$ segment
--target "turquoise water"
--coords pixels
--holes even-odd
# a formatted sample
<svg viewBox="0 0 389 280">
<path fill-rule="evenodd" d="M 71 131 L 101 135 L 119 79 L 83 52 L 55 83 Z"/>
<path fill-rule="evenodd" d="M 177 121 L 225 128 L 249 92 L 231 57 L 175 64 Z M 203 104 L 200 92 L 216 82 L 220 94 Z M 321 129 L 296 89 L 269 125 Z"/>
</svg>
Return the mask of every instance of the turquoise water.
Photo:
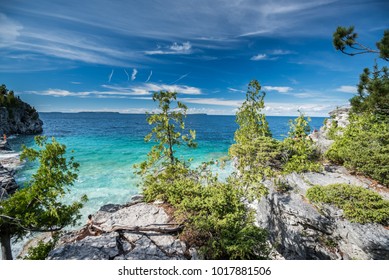
<svg viewBox="0 0 389 280">
<path fill-rule="evenodd" d="M 127 203 L 132 195 L 139 193 L 138 184 L 140 179 L 134 173 L 133 165 L 144 160 L 153 143 L 144 143 L 143 138 L 150 131 L 150 127 L 145 120 L 146 115 L 132 115 L 109 113 L 79 113 L 75 114 L 53 113 L 41 113 L 41 118 L 44 123 L 44 135 L 53 136 L 60 142 L 67 146 L 68 151 L 74 150 L 74 158 L 80 163 L 79 178 L 71 190 L 71 194 L 64 199 L 71 201 L 78 199 L 85 193 L 89 199 L 82 212 L 84 217 L 98 210 L 102 205 L 110 203 Z M 227 155 L 229 146 L 234 143 L 233 134 L 237 127 L 234 116 L 189 115 L 186 121 L 186 126 L 197 131 L 198 149 L 179 149 L 179 155 L 188 158 L 193 158 L 194 165 Z M 288 132 L 288 121 L 293 117 L 267 117 L 268 121 L 274 137 L 281 140 Z M 33 136 L 18 136 L 9 140 L 15 150 L 19 151 L 22 143 L 28 146 L 33 145 Z M 34 171 L 34 165 L 26 164 L 17 174 L 17 182 L 24 183 Z M 324 118 L 312 118 L 311 129 L 319 129 L 323 122 Z M 228 165 L 225 170 L 214 169 L 222 178 L 227 176 L 231 171 L 232 167 Z"/>
</svg>

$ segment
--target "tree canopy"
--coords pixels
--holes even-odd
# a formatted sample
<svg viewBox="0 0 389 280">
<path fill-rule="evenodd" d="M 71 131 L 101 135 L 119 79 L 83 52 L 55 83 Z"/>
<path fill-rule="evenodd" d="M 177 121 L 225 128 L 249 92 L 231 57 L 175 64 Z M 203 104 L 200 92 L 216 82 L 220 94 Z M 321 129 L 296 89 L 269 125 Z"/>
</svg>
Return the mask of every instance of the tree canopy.
<svg viewBox="0 0 389 280">
<path fill-rule="evenodd" d="M 385 30 L 382 39 L 376 43 L 377 50 L 366 46 L 357 41 L 358 35 L 354 30 L 354 26 L 347 27 L 339 26 L 333 34 L 333 44 L 336 50 L 339 50 L 344 53 L 351 56 L 367 53 L 374 53 L 379 54 L 379 57 L 389 62 L 389 30 Z"/>
<path fill-rule="evenodd" d="M 38 136 L 34 138 L 39 149 L 23 147 L 21 159 L 26 159 L 30 161 L 39 161 L 39 166 L 37 170 L 25 187 L 17 191 L 10 197 L 0 202 L 0 233 L 3 259 L 12 259 L 10 242 L 10 238 L 14 236 L 19 238 L 32 231 L 43 232 L 49 232 L 58 231 L 69 225 L 75 225 L 80 216 L 79 212 L 87 198 L 85 195 L 78 201 L 68 204 L 63 203 L 62 199 L 64 195 L 70 191 L 69 187 L 72 186 L 77 178 L 77 173 L 79 165 L 75 162 L 73 157 L 66 158 L 66 146 L 57 142 L 53 137 L 50 143 L 47 138 L 43 136 Z"/>
</svg>

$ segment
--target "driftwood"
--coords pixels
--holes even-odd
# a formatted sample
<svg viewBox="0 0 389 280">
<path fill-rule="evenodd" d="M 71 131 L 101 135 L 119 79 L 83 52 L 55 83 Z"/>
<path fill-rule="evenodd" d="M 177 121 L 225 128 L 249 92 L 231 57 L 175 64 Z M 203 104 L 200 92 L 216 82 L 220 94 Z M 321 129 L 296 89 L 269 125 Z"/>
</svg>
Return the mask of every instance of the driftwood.
<svg viewBox="0 0 389 280">
<path fill-rule="evenodd" d="M 132 226 L 116 225 L 112 227 L 113 228 L 107 232 L 117 231 L 121 231 L 138 232 L 149 232 L 170 233 L 175 233 L 183 230 L 183 225 L 179 225 L 174 227 L 146 227 Z"/>
</svg>

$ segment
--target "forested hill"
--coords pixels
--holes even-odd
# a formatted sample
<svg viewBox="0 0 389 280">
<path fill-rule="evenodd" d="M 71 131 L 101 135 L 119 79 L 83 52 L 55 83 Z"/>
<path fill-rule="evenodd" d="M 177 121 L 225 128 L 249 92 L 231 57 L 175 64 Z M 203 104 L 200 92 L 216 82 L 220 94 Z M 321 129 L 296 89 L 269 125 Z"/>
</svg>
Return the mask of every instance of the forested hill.
<svg viewBox="0 0 389 280">
<path fill-rule="evenodd" d="M 13 90 L 8 90 L 4 84 L 0 86 L 0 135 L 7 134 L 5 135 L 18 134 L 36 134 L 42 132 L 42 128 L 43 122 L 40 120 L 38 112 L 32 107 L 28 104 L 24 102 L 18 97 L 15 96 Z"/>
</svg>

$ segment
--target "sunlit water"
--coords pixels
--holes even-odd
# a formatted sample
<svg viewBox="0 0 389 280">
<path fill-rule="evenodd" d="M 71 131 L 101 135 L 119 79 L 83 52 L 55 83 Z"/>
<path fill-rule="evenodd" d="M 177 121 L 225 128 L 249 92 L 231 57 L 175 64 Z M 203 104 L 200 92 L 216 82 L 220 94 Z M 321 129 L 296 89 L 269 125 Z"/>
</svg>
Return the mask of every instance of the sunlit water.
<svg viewBox="0 0 389 280">
<path fill-rule="evenodd" d="M 41 118 L 44 123 L 44 135 L 55 137 L 59 142 L 65 144 L 68 152 L 72 151 L 76 161 L 80 163 L 79 176 L 70 193 L 64 200 L 71 202 L 78 199 L 85 193 L 89 199 L 82 211 L 83 217 L 98 210 L 103 204 L 116 203 L 120 204 L 128 202 L 131 196 L 138 193 L 139 176 L 135 175 L 133 165 L 146 159 L 146 155 L 154 143 L 145 143 L 143 139 L 146 134 L 150 132 L 150 126 L 146 123 L 146 115 L 133 115 L 109 113 L 80 113 L 74 114 L 52 113 L 41 113 Z M 189 115 L 186 120 L 186 127 L 196 130 L 198 146 L 196 149 L 178 148 L 178 154 L 186 159 L 193 158 L 193 165 L 198 165 L 202 162 L 220 158 L 227 155 L 229 146 L 234 143 L 233 136 L 237 127 L 234 116 Z M 288 121 L 293 117 L 267 117 L 274 138 L 281 139 L 288 133 Z M 10 138 L 10 143 L 15 151 L 20 151 L 22 143 L 28 146 L 33 146 L 33 136 L 19 136 Z M 27 164 L 19 170 L 16 176 L 18 183 L 23 184 L 31 175 L 36 167 L 32 164 Z M 324 118 L 312 118 L 311 129 L 318 129 L 322 125 Z M 215 169 L 222 179 L 229 175 L 232 168 L 228 166 L 223 170 Z"/>
</svg>

